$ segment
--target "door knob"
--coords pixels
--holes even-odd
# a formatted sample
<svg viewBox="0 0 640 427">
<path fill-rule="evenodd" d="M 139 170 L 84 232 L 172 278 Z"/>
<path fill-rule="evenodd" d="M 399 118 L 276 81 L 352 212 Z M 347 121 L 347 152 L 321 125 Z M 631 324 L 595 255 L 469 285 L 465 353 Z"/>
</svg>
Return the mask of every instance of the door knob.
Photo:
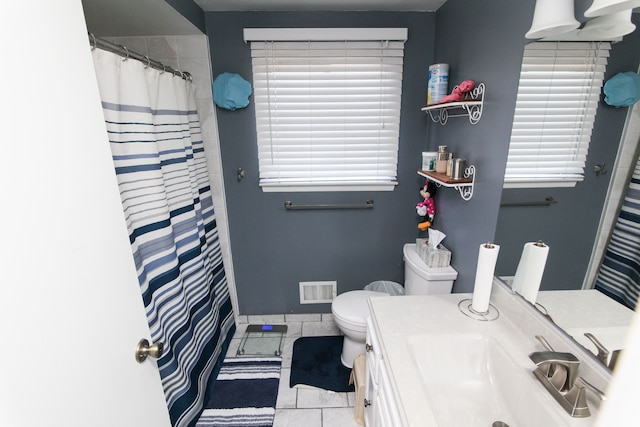
<svg viewBox="0 0 640 427">
<path fill-rule="evenodd" d="M 149 356 L 157 359 L 161 357 L 163 352 L 164 346 L 162 343 L 156 343 L 151 346 L 147 339 L 141 339 L 138 344 L 136 348 L 135 357 L 137 362 L 140 363 L 144 362 L 147 358 Z"/>
</svg>

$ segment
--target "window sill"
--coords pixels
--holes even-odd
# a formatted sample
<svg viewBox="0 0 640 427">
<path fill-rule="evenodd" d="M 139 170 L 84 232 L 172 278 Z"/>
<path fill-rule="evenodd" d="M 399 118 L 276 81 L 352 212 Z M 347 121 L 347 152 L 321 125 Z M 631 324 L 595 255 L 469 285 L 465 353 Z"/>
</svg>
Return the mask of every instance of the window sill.
<svg viewBox="0 0 640 427">
<path fill-rule="evenodd" d="M 521 189 L 526 188 L 534 189 L 541 188 L 549 188 L 576 187 L 577 182 L 573 181 L 557 182 L 544 182 L 521 182 L 503 183 L 503 189 L 512 189 L 517 188 Z"/>
<path fill-rule="evenodd" d="M 287 184 L 261 183 L 260 186 L 264 192 L 342 192 L 383 191 L 393 191 L 398 182 L 393 182 L 391 183 L 384 183 L 366 184 L 362 183 L 346 184 L 323 184 L 319 183 L 301 184 Z"/>
</svg>

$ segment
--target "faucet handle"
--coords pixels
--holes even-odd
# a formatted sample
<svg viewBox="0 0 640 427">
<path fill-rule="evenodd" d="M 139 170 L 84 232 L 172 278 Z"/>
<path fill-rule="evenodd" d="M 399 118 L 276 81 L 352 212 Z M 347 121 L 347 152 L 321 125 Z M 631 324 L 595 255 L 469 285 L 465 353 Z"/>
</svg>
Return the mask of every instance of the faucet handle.
<svg viewBox="0 0 640 427">
<path fill-rule="evenodd" d="M 581 377 L 577 377 L 573 387 L 565 395 L 565 399 L 571 406 L 570 415 L 574 417 L 590 417 L 590 411 L 587 403 L 586 394 L 587 389 L 594 393 L 602 401 L 606 400 L 606 395 L 599 389 Z"/>
<path fill-rule="evenodd" d="M 598 351 L 597 358 L 606 366 L 608 366 L 608 360 L 610 352 L 609 351 L 593 334 L 589 333 L 584 333 L 584 336 L 590 340 L 596 347 Z"/>
<path fill-rule="evenodd" d="M 546 350 L 550 351 L 554 351 L 553 347 L 552 347 L 546 339 L 541 335 L 535 335 L 535 337 L 543 346 Z"/>
<path fill-rule="evenodd" d="M 603 401 L 607 400 L 607 397 L 605 393 L 595 386 L 583 378 L 582 377 L 578 377 L 575 382 L 576 387 L 577 386 L 582 386 L 594 393 L 601 401 Z"/>
<path fill-rule="evenodd" d="M 566 402 L 569 404 L 568 411 L 569 409 L 569 414 L 573 417 L 590 417 L 590 412 L 586 398 L 586 392 L 584 384 L 576 380 L 574 385 L 565 395 Z"/>
</svg>

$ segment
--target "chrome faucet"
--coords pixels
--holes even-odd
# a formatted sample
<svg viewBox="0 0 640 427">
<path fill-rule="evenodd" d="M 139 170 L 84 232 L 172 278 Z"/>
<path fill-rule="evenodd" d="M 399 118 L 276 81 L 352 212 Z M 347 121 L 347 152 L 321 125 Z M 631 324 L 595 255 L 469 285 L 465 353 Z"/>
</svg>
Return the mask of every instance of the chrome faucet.
<svg viewBox="0 0 640 427">
<path fill-rule="evenodd" d="M 530 359 L 539 367 L 549 364 L 549 368 L 545 376 L 554 386 L 559 391 L 567 391 L 573 388 L 577 375 L 579 364 L 579 359 L 571 353 L 566 353 L 551 351 L 543 351 L 539 352 L 535 352 L 529 355 Z"/>
<path fill-rule="evenodd" d="M 573 417 L 589 417 L 590 413 L 587 403 L 586 394 L 587 389 L 594 393 L 601 401 L 606 399 L 605 394 L 587 381 L 577 375 L 580 360 L 573 354 L 554 351 L 542 336 L 536 336 L 547 350 L 529 354 L 530 359 L 537 365 L 533 373 L 560 405 Z"/>
</svg>

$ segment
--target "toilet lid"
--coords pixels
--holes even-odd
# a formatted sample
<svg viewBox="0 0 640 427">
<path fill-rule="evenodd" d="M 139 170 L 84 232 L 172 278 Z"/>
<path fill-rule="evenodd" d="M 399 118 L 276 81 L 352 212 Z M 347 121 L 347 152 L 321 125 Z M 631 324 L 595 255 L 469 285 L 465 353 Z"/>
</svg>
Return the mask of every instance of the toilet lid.
<svg viewBox="0 0 640 427">
<path fill-rule="evenodd" d="M 332 310 L 334 314 L 347 320 L 360 323 L 364 323 L 369 315 L 369 308 L 367 302 L 367 297 L 384 296 L 388 296 L 385 293 L 362 290 L 351 291 L 338 295 L 334 300 L 332 304 Z"/>
</svg>

